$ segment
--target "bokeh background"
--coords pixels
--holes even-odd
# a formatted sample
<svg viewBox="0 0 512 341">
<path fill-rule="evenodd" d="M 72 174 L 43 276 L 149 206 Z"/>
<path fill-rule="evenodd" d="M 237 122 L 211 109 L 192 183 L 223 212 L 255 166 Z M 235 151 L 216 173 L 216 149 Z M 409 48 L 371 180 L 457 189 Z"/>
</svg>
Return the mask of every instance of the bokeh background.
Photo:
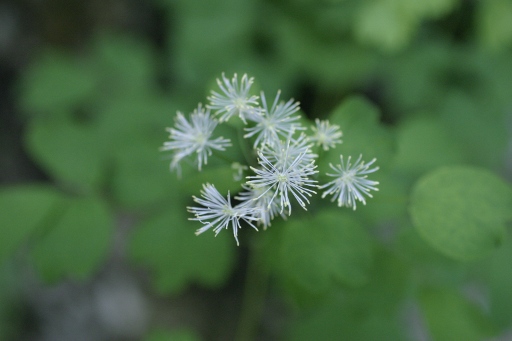
<svg viewBox="0 0 512 341">
<path fill-rule="evenodd" d="M 314 340 L 510 340 L 512 336 L 512 248 L 510 238 L 512 157 L 512 1 L 508 0 L 96 0 L 5 0 L 0 3 L 0 307 L 0 340 L 9 340 Z M 237 248 L 229 233 L 195 235 L 196 223 L 188 221 L 186 209 L 203 182 L 215 180 L 218 188 L 233 191 L 230 168 L 215 167 L 181 180 L 169 172 L 169 155 L 159 152 L 177 110 L 188 113 L 205 100 L 221 73 L 255 76 L 255 87 L 272 93 L 281 88 L 284 97 L 299 100 L 303 114 L 309 119 L 335 117 L 345 135 L 341 151 L 364 152 L 368 159 L 378 157 L 380 192 L 355 212 L 339 209 L 339 215 L 319 215 L 325 224 L 349 226 L 344 235 L 326 241 L 296 221 L 277 222 L 265 233 L 242 229 L 241 246 Z M 485 173 L 462 173 L 469 187 L 482 183 L 486 195 L 475 207 L 482 207 L 482 231 L 490 225 L 500 227 L 499 237 L 458 250 L 458 237 L 439 242 L 414 218 L 418 211 L 417 196 L 428 184 L 430 172 L 456 165 Z M 266 257 L 250 260 L 258 248 Z M 308 215 L 310 226 L 323 225 Z M 456 192 L 451 202 L 465 202 Z M 440 192 L 441 201 L 451 193 Z"/>
</svg>

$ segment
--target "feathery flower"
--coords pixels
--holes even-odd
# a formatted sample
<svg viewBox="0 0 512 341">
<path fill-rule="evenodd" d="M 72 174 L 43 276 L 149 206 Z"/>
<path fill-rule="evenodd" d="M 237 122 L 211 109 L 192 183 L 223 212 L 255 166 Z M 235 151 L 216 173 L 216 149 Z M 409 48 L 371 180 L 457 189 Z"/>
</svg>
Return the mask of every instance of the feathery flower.
<svg viewBox="0 0 512 341">
<path fill-rule="evenodd" d="M 278 166 L 269 161 L 267 157 L 262 151 L 258 151 L 259 163 L 262 169 L 250 168 L 257 174 L 254 176 L 248 176 L 249 181 L 247 183 L 255 188 L 265 188 L 260 197 L 267 193 L 270 190 L 274 191 L 269 204 L 268 209 L 276 196 L 279 196 L 281 211 L 283 213 L 284 207 L 288 207 L 288 215 L 291 215 L 291 204 L 289 198 L 289 193 L 291 193 L 302 207 L 306 209 L 305 202 L 309 203 L 307 196 L 311 197 L 316 192 L 306 187 L 317 187 L 316 180 L 309 179 L 308 176 L 318 173 L 315 169 L 314 161 L 305 165 L 302 162 L 308 151 L 301 152 L 289 165 L 282 164 Z M 285 156 L 287 159 L 287 152 L 285 152 Z M 289 151 L 289 144 L 286 150 Z"/>
<path fill-rule="evenodd" d="M 238 229 L 241 229 L 240 219 L 245 221 L 256 230 L 258 229 L 250 222 L 258 219 L 253 216 L 255 210 L 245 205 L 232 206 L 229 192 L 226 200 L 218 191 L 213 184 L 203 184 L 203 188 L 201 191 L 202 198 L 193 197 L 194 201 L 205 207 L 187 207 L 188 211 L 196 216 L 195 218 L 189 218 L 189 220 L 197 220 L 204 224 L 203 228 L 198 229 L 195 234 L 198 235 L 212 228 L 216 236 L 223 228 L 227 229 L 230 224 L 233 230 L 233 234 L 237 244 L 239 246 L 238 235 Z"/>
<path fill-rule="evenodd" d="M 225 77 L 224 72 L 222 75 L 222 81 L 217 78 L 217 83 L 222 92 L 222 94 L 212 91 L 212 95 L 207 98 L 210 102 L 210 104 L 206 106 L 210 109 L 215 110 L 215 115 L 221 115 L 220 120 L 221 122 L 228 121 L 231 116 L 238 114 L 242 121 L 246 122 L 246 117 L 256 112 L 258 105 L 258 96 L 249 96 L 250 88 L 253 82 L 253 78 L 248 78 L 246 73 L 243 75 L 239 85 L 237 74 L 235 73 L 231 81 Z"/>
<path fill-rule="evenodd" d="M 207 159 L 212 153 L 212 149 L 224 151 L 226 147 L 231 146 L 230 140 L 219 137 L 215 139 L 211 138 L 214 130 L 217 125 L 217 121 L 210 117 L 210 110 L 202 108 L 201 103 L 190 116 L 190 123 L 181 112 L 177 112 L 175 128 L 168 128 L 166 129 L 170 134 L 171 141 L 164 142 L 160 150 L 174 150 L 173 158 L 170 166 L 171 170 L 179 167 L 179 162 L 185 157 L 195 152 L 197 155 L 198 169 L 201 170 L 203 163 L 207 165 Z"/>
<path fill-rule="evenodd" d="M 254 148 L 264 145 L 273 145 L 278 142 L 281 136 L 285 138 L 293 134 L 295 130 L 303 130 L 299 123 L 293 122 L 300 118 L 300 116 L 291 116 L 299 110 L 299 102 L 296 102 L 292 99 L 285 103 L 283 102 L 278 104 L 279 101 L 280 91 L 278 91 L 273 104 L 269 111 L 263 91 L 261 93 L 261 100 L 263 108 L 259 114 L 255 114 L 248 116 L 249 120 L 253 121 L 257 124 L 250 128 L 244 128 L 248 133 L 244 135 L 245 138 L 249 138 L 257 134 L 254 144 Z"/>
<path fill-rule="evenodd" d="M 271 220 L 279 214 L 284 220 L 286 217 L 280 210 L 280 208 L 276 201 L 273 201 L 274 192 L 264 186 L 256 188 L 243 184 L 244 191 L 239 194 L 236 199 L 241 201 L 244 205 L 255 209 L 253 215 L 257 220 L 258 225 L 262 224 L 265 231 L 271 224 Z"/>
<path fill-rule="evenodd" d="M 340 144 L 342 141 L 340 140 L 342 133 L 338 125 L 331 125 L 328 120 L 319 121 L 321 120 L 317 119 L 315 121 L 316 125 L 311 127 L 313 131 L 313 136 L 310 137 L 311 141 L 316 142 L 316 146 L 322 146 L 326 152 L 329 148 L 334 148 L 336 143 Z"/>
<path fill-rule="evenodd" d="M 366 164 L 362 160 L 362 155 L 360 155 L 356 162 L 351 166 L 351 157 L 349 156 L 345 165 L 343 158 L 341 154 L 340 156 L 341 164 L 334 166 L 330 163 L 330 167 L 337 173 L 333 174 L 326 174 L 329 176 L 336 177 L 336 179 L 326 184 L 318 187 L 321 189 L 328 188 L 322 195 L 322 199 L 328 195 L 333 195 L 332 201 L 338 200 L 337 201 L 339 207 L 345 206 L 350 207 L 351 205 L 355 211 L 356 207 L 356 200 L 358 200 L 364 204 L 366 204 L 364 196 L 372 197 L 370 190 L 379 191 L 375 186 L 380 182 L 368 180 L 367 175 L 376 171 L 380 168 L 379 167 L 369 168 L 376 160 L 375 158 Z"/>
<path fill-rule="evenodd" d="M 310 141 L 309 137 L 302 132 L 298 138 L 293 138 L 290 133 L 285 143 L 283 140 L 278 140 L 272 146 L 264 145 L 261 149 L 271 163 L 275 165 L 278 169 L 281 166 L 288 167 L 300 154 L 305 153 L 304 157 L 301 158 L 301 165 L 305 166 L 315 160 L 319 155 L 311 153 L 311 148 L 313 145 Z"/>
</svg>

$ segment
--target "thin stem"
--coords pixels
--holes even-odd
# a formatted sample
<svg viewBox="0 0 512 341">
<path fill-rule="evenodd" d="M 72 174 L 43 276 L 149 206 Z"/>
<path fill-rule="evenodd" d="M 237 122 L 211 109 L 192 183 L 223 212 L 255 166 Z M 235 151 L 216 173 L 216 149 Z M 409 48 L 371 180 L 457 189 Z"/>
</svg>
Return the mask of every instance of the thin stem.
<svg viewBox="0 0 512 341">
<path fill-rule="evenodd" d="M 244 138 L 243 134 L 244 134 L 243 130 L 239 129 L 237 132 L 238 141 L 240 146 L 241 146 L 242 152 L 246 161 L 246 164 L 251 166 L 255 166 L 255 158 L 251 153 L 250 151 L 252 150 L 249 145 L 250 141 L 246 138 Z"/>
<path fill-rule="evenodd" d="M 219 151 L 214 151 L 212 154 L 212 156 L 220 160 L 224 161 L 228 164 L 230 165 L 236 162 L 238 161 L 236 160 L 228 157 L 225 155 L 229 155 L 229 153 L 227 153 Z"/>
<path fill-rule="evenodd" d="M 249 259 L 244 291 L 243 304 L 238 325 L 238 329 L 235 336 L 235 340 L 240 341 L 251 341 L 256 338 L 260 324 L 264 306 L 270 274 L 270 270 L 264 261 L 265 240 L 257 238 L 250 245 L 251 247 L 249 255 Z"/>
<path fill-rule="evenodd" d="M 316 152 L 317 156 L 318 154 L 317 161 L 318 163 L 318 160 L 322 159 L 323 157 L 326 153 L 323 148 L 319 147 L 317 147 Z"/>
</svg>

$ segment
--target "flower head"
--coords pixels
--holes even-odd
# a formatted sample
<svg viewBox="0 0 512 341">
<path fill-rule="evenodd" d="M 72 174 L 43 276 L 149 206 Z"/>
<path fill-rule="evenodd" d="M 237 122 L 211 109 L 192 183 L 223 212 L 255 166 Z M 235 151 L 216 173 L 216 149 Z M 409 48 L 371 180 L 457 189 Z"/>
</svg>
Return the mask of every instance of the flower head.
<svg viewBox="0 0 512 341">
<path fill-rule="evenodd" d="M 324 151 L 330 148 L 334 148 L 337 143 L 341 143 L 340 139 L 342 135 L 339 125 L 331 125 L 328 120 L 321 121 L 317 118 L 315 121 L 315 126 L 311 127 L 313 131 L 313 136 L 310 137 L 311 141 L 316 142 L 316 146 L 322 146 Z"/>
<path fill-rule="evenodd" d="M 215 110 L 215 114 L 221 115 L 220 120 L 221 122 L 226 121 L 232 116 L 238 114 L 241 119 L 245 122 L 247 116 L 255 112 L 258 105 L 258 96 L 250 96 L 249 94 L 250 88 L 253 82 L 253 78 L 248 78 L 246 74 L 243 75 L 239 85 L 237 74 L 235 73 L 231 81 L 225 77 L 224 72 L 222 75 L 222 81 L 217 78 L 217 83 L 222 92 L 222 94 L 212 91 L 212 95 L 207 98 L 211 102 L 207 107 L 210 109 Z"/>
<path fill-rule="evenodd" d="M 273 200 L 274 195 L 274 191 L 264 186 L 260 187 L 252 187 L 245 184 L 241 186 L 245 189 L 235 198 L 247 206 L 255 209 L 253 215 L 257 220 L 258 225 L 262 224 L 265 231 L 271 224 L 271 220 L 279 214 L 282 218 L 286 219 L 286 217 L 281 211 L 277 201 Z"/>
<path fill-rule="evenodd" d="M 212 140 L 212 133 L 217 125 L 217 121 L 210 117 L 210 113 L 209 109 L 204 109 L 200 103 L 190 116 L 190 123 L 181 112 L 177 112 L 175 128 L 166 128 L 170 135 L 171 140 L 164 143 L 160 150 L 171 150 L 175 152 L 170 166 L 171 170 L 179 167 L 179 162 L 185 157 L 196 152 L 197 156 L 198 169 L 201 170 L 202 164 L 207 164 L 207 159 L 212 153 L 212 149 L 223 151 L 226 147 L 231 145 L 230 140 L 219 137 Z"/>
<path fill-rule="evenodd" d="M 300 165 L 305 166 L 313 161 L 319 156 L 311 152 L 311 148 L 313 145 L 310 141 L 309 137 L 302 132 L 298 138 L 293 138 L 290 133 L 285 143 L 283 140 L 277 140 L 272 146 L 268 145 L 264 145 L 261 149 L 271 163 L 275 165 L 278 169 L 281 166 L 287 167 L 301 154 L 306 153 L 300 160 Z"/>
<path fill-rule="evenodd" d="M 293 122 L 300 118 L 300 116 L 291 116 L 299 110 L 299 102 L 296 102 L 292 99 L 285 103 L 283 102 L 279 103 L 280 90 L 278 92 L 271 108 L 269 109 L 263 92 L 261 92 L 261 99 L 263 106 L 263 110 L 257 114 L 251 115 L 247 118 L 256 123 L 256 125 L 250 128 L 244 128 L 248 133 L 244 135 L 246 139 L 258 134 L 254 143 L 254 147 L 266 145 L 273 145 L 279 141 L 280 136 L 285 138 L 292 135 L 295 130 L 303 130 L 299 123 Z"/>
<path fill-rule="evenodd" d="M 326 188 L 328 189 L 322 194 L 322 199 L 328 195 L 333 195 L 332 201 L 338 200 L 337 201 L 339 207 L 345 206 L 350 207 L 352 206 L 355 211 L 356 207 L 356 200 L 358 200 L 364 204 L 366 204 L 364 194 L 371 198 L 370 189 L 375 191 L 379 190 L 374 186 L 380 183 L 376 181 L 367 180 L 367 174 L 373 173 L 379 169 L 379 167 L 369 168 L 376 160 L 375 158 L 368 163 L 361 162 L 362 154 L 352 166 L 350 156 L 349 156 L 345 165 L 343 158 L 344 156 L 340 155 L 341 164 L 334 166 L 330 163 L 330 167 L 337 173 L 333 174 L 326 174 L 329 176 L 336 177 L 336 179 L 326 184 L 318 187 L 321 189 Z"/>
<path fill-rule="evenodd" d="M 191 220 L 197 220 L 204 224 L 203 228 L 198 229 L 195 234 L 198 235 L 212 228 L 216 236 L 222 229 L 227 228 L 231 223 L 232 231 L 238 246 L 239 244 L 238 237 L 238 229 L 241 229 L 240 219 L 245 221 L 256 230 L 258 229 L 250 222 L 258 219 L 253 216 L 255 210 L 245 205 L 239 205 L 232 207 L 230 196 L 229 192 L 226 200 L 212 184 L 204 184 L 201 192 L 202 198 L 193 197 L 194 201 L 205 207 L 187 207 L 188 211 L 194 214 L 196 218 L 188 218 Z"/>
<path fill-rule="evenodd" d="M 309 179 L 308 176 L 318 173 L 315 169 L 314 161 L 308 164 L 303 164 L 303 160 L 308 151 L 301 152 L 289 165 L 283 163 L 278 166 L 272 163 L 262 151 L 258 152 L 260 168 L 262 169 L 250 168 L 257 174 L 254 176 L 248 176 L 249 181 L 247 183 L 255 188 L 265 188 L 260 197 L 272 190 L 274 192 L 269 202 L 268 209 L 277 195 L 279 196 L 281 211 L 283 213 L 284 207 L 288 207 L 288 215 L 291 215 L 291 204 L 289 198 L 289 193 L 291 193 L 302 207 L 306 209 L 305 202 L 309 203 L 308 197 L 317 192 L 307 187 L 317 187 L 316 180 Z M 289 151 L 289 143 L 286 150 Z"/>
</svg>

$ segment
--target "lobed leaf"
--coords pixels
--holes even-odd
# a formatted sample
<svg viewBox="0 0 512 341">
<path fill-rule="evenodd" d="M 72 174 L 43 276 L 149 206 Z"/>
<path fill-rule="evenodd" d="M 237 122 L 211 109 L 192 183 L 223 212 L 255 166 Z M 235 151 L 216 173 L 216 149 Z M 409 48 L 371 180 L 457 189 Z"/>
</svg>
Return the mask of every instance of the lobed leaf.
<svg viewBox="0 0 512 341">
<path fill-rule="evenodd" d="M 488 318 L 479 307 L 473 304 L 456 292 L 450 290 L 438 289 L 431 289 L 423 291 L 420 295 L 420 303 L 430 333 L 435 340 L 443 341 L 458 340 L 476 341 L 486 339 L 493 335 L 495 331 L 494 327 Z"/>
<path fill-rule="evenodd" d="M 286 224 L 283 239 L 280 255 L 280 266 L 284 276 L 289 278 L 303 288 L 313 293 L 321 293 L 327 291 L 335 283 L 353 286 L 359 286 L 367 282 L 372 260 L 372 243 L 370 237 L 361 225 L 355 220 L 337 210 L 330 210 L 316 214 L 314 218 L 298 220 L 293 220 Z"/>
<path fill-rule="evenodd" d="M 347 158 L 350 154 L 355 160 L 362 153 L 363 159 L 368 162 L 375 157 L 378 159 L 375 165 L 384 168 L 391 162 L 394 151 L 394 144 L 392 136 L 388 130 L 379 123 L 379 119 L 380 113 L 377 107 L 363 97 L 357 96 L 352 96 L 343 101 L 340 106 L 333 111 L 329 118 L 330 123 L 339 125 L 343 133 L 343 143 L 335 148 L 331 149 L 318 159 L 318 163 L 320 173 L 330 172 L 329 162 L 335 165 L 340 163 L 340 154 Z"/>
<path fill-rule="evenodd" d="M 46 112 L 55 115 L 55 112 L 71 109 L 80 104 L 89 100 L 95 91 L 95 88 L 98 84 L 98 80 L 95 74 L 91 72 L 87 65 L 69 56 L 62 53 L 50 52 L 46 52 L 39 57 L 26 71 L 22 76 L 20 85 L 21 93 L 21 103 L 24 109 L 31 112 Z"/>
<path fill-rule="evenodd" d="M 19 247 L 21 243 L 30 237 L 34 231 L 52 221 L 52 215 L 55 214 L 62 205 L 63 197 L 55 188 L 44 185 L 35 184 L 5 188 L 0 191 L 0 263 Z"/>
<path fill-rule="evenodd" d="M 106 257 L 110 244 L 114 226 L 107 204 L 98 198 L 92 197 L 69 199 L 68 207 L 56 224 L 49 227 L 42 237 L 35 241 L 31 254 L 35 266 L 42 278 L 48 282 L 55 282 L 64 278 L 84 279 L 90 276 L 100 265 Z"/>
<path fill-rule="evenodd" d="M 234 248 L 236 247 L 231 230 L 222 230 L 216 238 L 211 230 L 197 236 L 193 235 L 195 231 L 202 226 L 200 222 L 187 220 L 185 205 L 177 204 L 166 210 L 163 214 L 151 217 L 150 219 L 139 224 L 131 237 L 129 249 L 130 257 L 138 263 L 150 268 L 153 273 L 155 288 L 162 293 L 179 293 L 192 283 L 200 283 L 206 286 L 216 287 L 222 284 L 227 278 L 234 264 Z"/>
<path fill-rule="evenodd" d="M 90 190 L 98 187 L 102 179 L 105 154 L 107 148 L 98 137 L 93 126 L 80 125 L 67 121 L 56 122 L 46 121 L 33 121 L 26 132 L 25 141 L 28 151 L 34 159 L 45 170 L 56 180 L 83 190 Z"/>
<path fill-rule="evenodd" d="M 415 227 L 421 236 L 430 244 L 444 254 L 455 259 L 468 260 L 484 257 L 497 248 L 502 242 L 505 235 L 505 221 L 512 219 L 512 191 L 510 185 L 488 171 L 471 167 L 455 166 L 438 169 L 422 177 L 416 184 L 411 195 L 410 214 Z"/>
<path fill-rule="evenodd" d="M 398 130 L 397 143 L 397 153 L 395 161 L 395 166 L 398 171 L 411 174 L 417 176 L 423 173 L 434 169 L 438 167 L 465 163 L 468 158 L 461 146 L 458 145 L 449 128 L 444 122 L 436 118 L 429 116 L 419 116 L 402 123 Z"/>
</svg>

